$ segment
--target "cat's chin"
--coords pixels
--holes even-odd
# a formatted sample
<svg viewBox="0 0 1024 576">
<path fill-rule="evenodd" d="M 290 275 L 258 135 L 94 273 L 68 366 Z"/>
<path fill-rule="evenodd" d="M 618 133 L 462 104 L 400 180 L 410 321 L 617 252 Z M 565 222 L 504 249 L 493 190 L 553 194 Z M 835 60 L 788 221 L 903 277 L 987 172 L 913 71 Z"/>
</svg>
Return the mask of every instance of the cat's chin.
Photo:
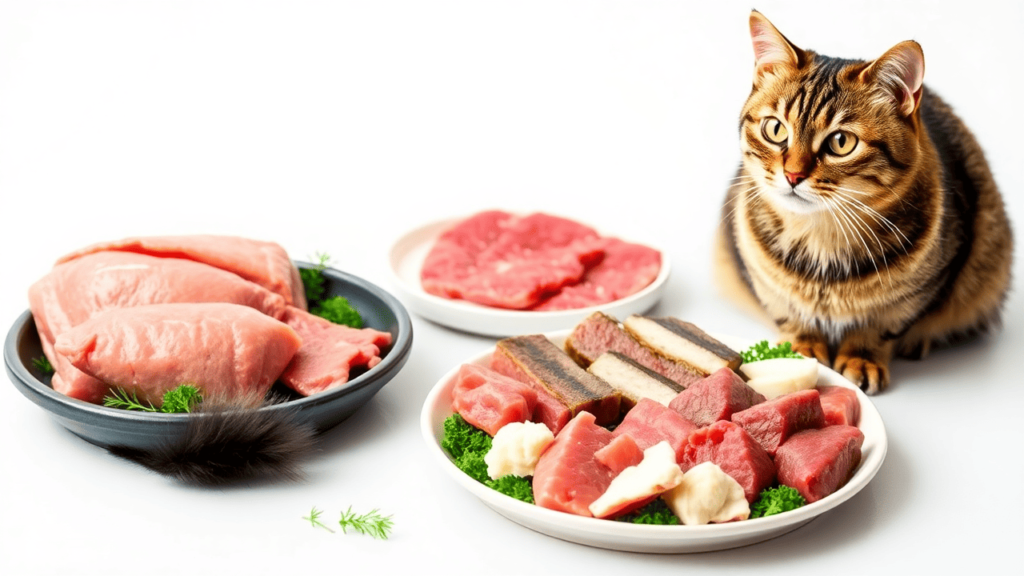
<svg viewBox="0 0 1024 576">
<path fill-rule="evenodd" d="M 774 205 L 778 208 L 792 213 L 810 215 L 821 211 L 825 208 L 822 203 L 812 199 L 808 199 L 806 193 L 801 194 L 789 188 L 773 189 L 766 195 Z"/>
</svg>

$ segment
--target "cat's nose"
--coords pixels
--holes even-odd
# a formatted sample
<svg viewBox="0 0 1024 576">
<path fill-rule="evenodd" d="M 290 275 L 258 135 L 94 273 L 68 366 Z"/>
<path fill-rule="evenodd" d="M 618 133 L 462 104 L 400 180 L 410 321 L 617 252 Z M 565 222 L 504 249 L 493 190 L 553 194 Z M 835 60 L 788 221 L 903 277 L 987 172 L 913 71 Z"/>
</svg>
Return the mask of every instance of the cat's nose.
<svg viewBox="0 0 1024 576">
<path fill-rule="evenodd" d="M 794 173 L 785 171 L 785 177 L 787 181 L 790 185 L 794 187 L 807 178 L 807 174 L 801 173 Z"/>
</svg>

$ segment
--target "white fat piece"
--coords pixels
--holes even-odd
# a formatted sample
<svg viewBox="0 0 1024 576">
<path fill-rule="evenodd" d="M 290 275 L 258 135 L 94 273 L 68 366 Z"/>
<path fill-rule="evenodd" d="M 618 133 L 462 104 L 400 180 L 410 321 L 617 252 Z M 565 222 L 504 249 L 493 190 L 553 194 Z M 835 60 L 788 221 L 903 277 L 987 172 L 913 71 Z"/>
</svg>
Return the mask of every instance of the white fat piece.
<svg viewBox="0 0 1024 576">
<path fill-rule="evenodd" d="M 542 453 L 554 440 L 554 435 L 546 425 L 532 422 L 512 422 L 499 429 L 492 440 L 492 446 L 484 458 L 490 478 L 495 480 L 503 476 L 512 475 L 523 477 L 532 476 Z"/>
<path fill-rule="evenodd" d="M 687 363 L 696 368 L 709 374 L 728 365 L 726 361 L 704 348 L 674 333 L 668 329 L 649 319 L 634 315 L 627 318 L 623 323 L 625 327 L 646 345 L 675 360 Z"/>
<path fill-rule="evenodd" d="M 747 385 L 770 400 L 779 396 L 802 390 L 814 388 L 817 383 L 819 362 L 813 358 L 776 358 L 741 364 L 740 371 L 748 378 Z"/>
<path fill-rule="evenodd" d="M 596 517 L 604 517 L 614 510 L 626 504 L 659 494 L 676 486 L 683 480 L 683 474 L 676 461 L 675 452 L 666 440 L 646 449 L 642 460 L 638 465 L 628 467 L 613 479 L 606 492 L 589 506 L 590 512 Z"/>
<path fill-rule="evenodd" d="M 727 474 L 717 465 L 711 462 L 705 462 L 694 467 L 684 474 L 681 483 L 661 497 L 684 525 L 700 525 L 748 519 L 750 513 L 750 509 L 742 488 L 738 482 Z"/>
<path fill-rule="evenodd" d="M 666 386 L 645 374 L 640 370 L 621 360 L 612 354 L 606 353 L 598 357 L 587 370 L 597 376 L 635 402 L 646 397 L 667 407 L 679 392 Z"/>
</svg>

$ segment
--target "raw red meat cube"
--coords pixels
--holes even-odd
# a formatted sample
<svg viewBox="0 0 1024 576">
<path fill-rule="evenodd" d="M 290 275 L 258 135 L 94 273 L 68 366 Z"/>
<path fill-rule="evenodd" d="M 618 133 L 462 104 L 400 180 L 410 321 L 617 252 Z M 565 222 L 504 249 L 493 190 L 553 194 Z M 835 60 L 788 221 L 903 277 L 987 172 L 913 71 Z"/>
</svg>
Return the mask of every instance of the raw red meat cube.
<svg viewBox="0 0 1024 576">
<path fill-rule="evenodd" d="M 531 419 L 537 402 L 537 394 L 532 387 L 482 366 L 471 364 L 463 364 L 456 376 L 456 383 L 452 393 L 453 401 L 453 410 L 459 413 L 467 422 L 493 436 L 505 425 L 512 422 L 524 422 Z"/>
<path fill-rule="evenodd" d="M 612 433 L 596 424 L 594 416 L 587 412 L 581 412 L 559 432 L 554 441 L 543 453 L 535 469 L 533 480 L 534 499 L 537 505 L 554 510 L 590 517 L 589 505 L 605 492 L 616 474 L 596 459 L 595 453 L 612 441 Z"/>
<path fill-rule="evenodd" d="M 613 471 L 616 475 L 626 468 L 637 465 L 642 461 L 644 456 L 643 451 L 630 435 L 618 435 L 606 446 L 595 453 L 595 459 Z"/>
<path fill-rule="evenodd" d="M 730 419 L 733 414 L 765 401 L 765 397 L 752 389 L 734 372 L 726 367 L 718 370 L 689 387 L 678 395 L 668 406 L 699 427 L 706 426 L 716 421 Z"/>
<path fill-rule="evenodd" d="M 733 414 L 731 420 L 745 429 L 770 455 L 774 456 L 778 448 L 790 437 L 801 430 L 825 427 L 825 418 L 817 390 L 803 390 L 778 397 Z"/>
<path fill-rule="evenodd" d="M 797 489 L 808 502 L 814 502 L 831 494 L 844 485 L 852 476 L 861 459 L 861 449 L 864 439 L 863 433 L 854 426 L 835 425 L 819 429 L 802 431 L 794 435 L 778 449 L 775 459 L 780 483 Z"/>
<path fill-rule="evenodd" d="M 709 461 L 715 463 L 727 474 L 736 480 L 742 486 L 747 502 L 753 502 L 762 490 L 771 485 L 775 478 L 775 465 L 770 457 L 765 451 L 744 429 L 732 422 L 722 420 L 700 429 L 691 434 L 686 445 L 683 449 L 683 457 L 680 461 L 681 469 L 685 472 L 698 464 Z"/>
<path fill-rule="evenodd" d="M 841 386 L 819 386 L 820 401 L 824 413 L 826 425 L 834 425 L 841 424 L 855 426 L 859 423 L 860 405 L 855 391 Z"/>
<path fill-rule="evenodd" d="M 646 449 L 662 441 L 667 441 L 676 453 L 676 460 L 680 459 L 682 448 L 686 445 L 688 436 L 698 428 L 674 411 L 651 399 L 644 398 L 631 409 L 613 432 L 614 436 L 628 435 L 632 437 L 641 451 Z"/>
</svg>

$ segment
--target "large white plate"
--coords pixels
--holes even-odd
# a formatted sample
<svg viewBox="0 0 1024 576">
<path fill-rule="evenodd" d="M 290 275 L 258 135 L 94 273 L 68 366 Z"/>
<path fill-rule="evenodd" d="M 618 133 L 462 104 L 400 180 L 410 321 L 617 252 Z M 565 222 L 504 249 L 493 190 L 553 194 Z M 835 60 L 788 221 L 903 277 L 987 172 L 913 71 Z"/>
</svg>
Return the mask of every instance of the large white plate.
<svg viewBox="0 0 1024 576">
<path fill-rule="evenodd" d="M 595 311 L 601 310 L 611 315 L 622 317 L 645 312 L 654 306 L 661 297 L 669 277 L 670 267 L 665 251 L 645 241 L 640 242 L 661 252 L 662 257 L 661 270 L 653 282 L 638 293 L 610 303 L 592 307 L 561 311 L 517 311 L 488 307 L 465 301 L 442 298 L 425 292 L 421 287 L 420 274 L 424 260 L 438 237 L 462 219 L 450 219 L 429 224 L 414 230 L 400 238 L 391 248 L 389 258 L 395 289 L 403 303 L 413 312 L 431 321 L 466 332 L 499 337 L 529 333 L 549 332 L 571 327 Z"/>
<path fill-rule="evenodd" d="M 886 432 L 879 414 L 867 396 L 839 374 L 822 366 L 819 371 L 819 385 L 837 385 L 855 390 L 861 405 L 861 418 L 859 426 L 865 437 L 862 449 L 862 461 L 854 475 L 846 485 L 828 497 L 795 510 L 773 516 L 729 523 L 700 526 L 667 526 L 637 525 L 577 516 L 527 504 L 495 491 L 469 477 L 455 466 L 440 445 L 444 420 L 451 415 L 451 394 L 458 366 L 441 378 L 428 395 L 421 414 L 421 429 L 432 457 L 460 485 L 501 515 L 526 527 L 556 538 L 591 546 L 616 550 L 650 553 L 684 553 L 720 550 L 752 544 L 780 536 L 802 526 L 821 514 L 847 501 L 865 487 L 880 469 L 887 450 Z M 488 366 L 493 348 L 465 362 Z M 548 336 L 555 344 L 561 346 L 569 332 L 562 331 Z M 746 347 L 734 338 L 717 337 L 738 350 Z"/>
</svg>

